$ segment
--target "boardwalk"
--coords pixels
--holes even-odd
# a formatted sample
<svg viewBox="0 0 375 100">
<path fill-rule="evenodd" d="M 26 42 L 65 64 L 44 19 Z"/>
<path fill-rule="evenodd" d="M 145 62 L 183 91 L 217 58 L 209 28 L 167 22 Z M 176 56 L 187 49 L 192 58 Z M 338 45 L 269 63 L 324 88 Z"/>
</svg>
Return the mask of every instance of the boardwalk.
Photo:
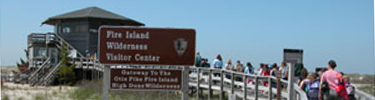
<svg viewBox="0 0 375 100">
<path fill-rule="evenodd" d="M 276 77 L 269 77 L 252 75 L 248 75 L 231 71 L 217 69 L 203 68 L 191 68 L 192 73 L 189 76 L 189 86 L 197 91 L 201 91 L 201 89 L 212 90 L 221 92 L 220 97 L 222 100 L 224 93 L 237 95 L 235 96 L 241 98 L 246 97 L 247 100 L 257 100 L 255 99 L 264 100 L 270 100 L 275 99 L 277 91 L 276 86 Z M 303 91 L 299 89 L 295 83 L 295 87 L 293 91 L 297 93 L 296 100 L 305 100 L 308 98 Z M 288 99 L 288 94 L 284 87 L 281 95 L 282 99 Z M 262 81 L 265 81 L 274 85 L 270 87 L 261 85 Z M 281 83 L 283 86 L 287 86 L 288 81 L 282 80 Z M 211 91 L 208 92 L 209 99 L 212 98 Z M 253 81 L 253 83 L 248 83 L 245 81 L 247 79 Z M 219 76 L 214 76 L 213 73 L 220 73 L 221 75 Z M 238 79 L 241 80 L 243 81 L 238 81 Z"/>
</svg>

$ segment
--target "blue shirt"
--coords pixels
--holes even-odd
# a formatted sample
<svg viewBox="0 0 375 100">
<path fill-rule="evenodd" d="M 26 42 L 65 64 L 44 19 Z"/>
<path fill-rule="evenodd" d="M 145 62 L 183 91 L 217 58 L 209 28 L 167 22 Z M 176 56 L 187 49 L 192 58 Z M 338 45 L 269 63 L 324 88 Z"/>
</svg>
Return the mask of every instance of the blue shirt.
<svg viewBox="0 0 375 100">
<path fill-rule="evenodd" d="M 222 61 L 221 61 L 217 59 L 215 59 L 212 64 L 213 64 L 212 68 L 222 68 L 223 64 Z"/>
<path fill-rule="evenodd" d="M 247 74 L 254 74 L 253 69 L 248 67 L 245 67 L 244 73 Z"/>
<path fill-rule="evenodd" d="M 197 55 L 196 54 L 195 61 L 195 66 L 198 67 L 199 66 L 200 68 L 201 63 L 200 65 L 201 61 L 201 56 Z"/>
</svg>

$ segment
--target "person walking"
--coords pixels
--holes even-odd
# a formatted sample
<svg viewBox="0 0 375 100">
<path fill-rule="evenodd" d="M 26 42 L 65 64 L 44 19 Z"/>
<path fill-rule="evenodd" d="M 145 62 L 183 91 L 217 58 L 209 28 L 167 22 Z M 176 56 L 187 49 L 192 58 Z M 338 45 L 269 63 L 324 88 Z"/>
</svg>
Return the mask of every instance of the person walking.
<svg viewBox="0 0 375 100">
<path fill-rule="evenodd" d="M 256 73 L 258 75 L 262 75 L 263 70 L 264 68 L 263 69 L 264 65 L 263 63 L 260 63 L 260 66 Z"/>
<path fill-rule="evenodd" d="M 263 68 L 262 66 L 263 69 L 261 73 L 261 76 L 270 76 L 270 70 L 268 66 L 268 64 L 263 64 Z M 268 81 L 263 81 L 263 86 L 268 86 Z"/>
<path fill-rule="evenodd" d="M 208 59 L 202 58 L 201 61 L 200 67 L 204 67 L 209 68 L 210 66 L 209 62 L 208 64 Z"/>
<path fill-rule="evenodd" d="M 244 68 L 243 65 L 240 60 L 238 60 L 235 66 L 235 67 L 234 71 L 237 72 L 243 73 L 244 71 L 243 72 Z"/>
<path fill-rule="evenodd" d="M 222 69 L 223 65 L 222 59 L 220 53 L 218 56 L 217 54 L 216 60 L 215 58 L 212 64 L 212 67 L 210 68 L 217 69 Z M 214 76 L 218 76 L 221 74 L 219 73 L 214 73 Z"/>
<path fill-rule="evenodd" d="M 254 74 L 254 69 L 251 63 L 249 62 L 247 62 L 244 72 L 246 74 Z"/>
<path fill-rule="evenodd" d="M 200 54 L 200 52 L 197 52 L 195 58 L 195 67 L 201 67 L 201 59 L 202 61 Z"/>
<path fill-rule="evenodd" d="M 233 70 L 234 68 L 232 64 L 232 60 L 230 59 L 228 59 L 227 62 L 223 68 L 223 70 Z M 229 79 L 231 78 L 231 75 L 230 74 L 225 72 L 225 77 Z"/>
<path fill-rule="evenodd" d="M 282 62 L 280 66 L 279 70 L 281 73 L 281 78 L 285 80 L 288 80 L 288 71 L 289 73 L 288 68 L 285 62 Z"/>
<path fill-rule="evenodd" d="M 303 80 L 300 86 L 300 88 L 306 92 L 309 99 L 310 100 L 319 100 L 318 95 L 319 97 L 319 87 L 320 81 L 318 80 L 316 80 L 316 73 L 309 73 L 307 76 L 307 78 Z"/>
<path fill-rule="evenodd" d="M 215 60 L 214 58 L 212 65 L 213 63 L 212 68 L 216 68 L 221 69 L 223 65 L 222 59 L 220 54 L 218 55 L 217 56 Z"/>
<path fill-rule="evenodd" d="M 313 73 L 310 73 L 309 77 L 308 77 L 310 81 L 310 84 L 309 82 L 307 89 L 308 87 L 308 93 L 307 91 L 309 99 L 310 100 L 319 100 L 318 96 L 319 94 L 319 87 L 320 81 L 318 80 L 316 80 L 316 76 L 315 75 L 317 74 Z"/>
<path fill-rule="evenodd" d="M 247 62 L 244 72 L 246 74 L 254 74 L 254 69 L 250 62 Z M 246 77 L 246 81 L 249 85 L 249 83 L 252 84 L 253 84 L 253 81 L 251 79 L 247 78 Z"/>
<path fill-rule="evenodd" d="M 342 74 L 333 69 L 337 68 L 335 67 L 337 66 L 335 61 L 334 60 L 330 60 L 328 63 L 328 67 L 327 65 L 328 70 L 322 74 L 319 87 L 319 96 L 318 96 L 320 100 L 343 100 L 341 99 L 349 100 L 348 95 L 345 88 L 345 83 L 342 77 Z M 328 85 L 329 89 L 326 91 L 322 91 L 323 86 L 322 88 L 324 82 Z"/>
<path fill-rule="evenodd" d="M 271 76 L 276 76 L 276 75 L 278 72 L 278 68 L 276 63 L 273 63 L 271 66 L 271 71 L 270 72 Z"/>
<path fill-rule="evenodd" d="M 227 62 L 223 68 L 223 70 L 232 70 L 233 69 L 232 60 L 230 59 L 228 59 Z"/>
</svg>

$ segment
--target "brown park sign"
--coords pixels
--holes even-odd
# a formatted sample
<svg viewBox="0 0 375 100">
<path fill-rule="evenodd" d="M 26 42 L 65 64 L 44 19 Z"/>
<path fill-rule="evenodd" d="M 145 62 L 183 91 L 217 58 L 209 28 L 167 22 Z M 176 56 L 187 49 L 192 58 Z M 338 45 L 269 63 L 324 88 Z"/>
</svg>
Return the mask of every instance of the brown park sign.
<svg viewBox="0 0 375 100">
<path fill-rule="evenodd" d="M 100 63 L 107 64 L 142 64 L 165 65 L 194 65 L 195 49 L 195 38 L 196 34 L 194 29 L 185 29 L 163 28 L 156 28 L 136 27 L 104 26 L 100 27 L 99 40 L 99 59 Z"/>
<path fill-rule="evenodd" d="M 116 90 L 181 90 L 182 88 L 182 70 L 161 69 L 111 69 L 110 78 L 110 88 Z"/>
</svg>

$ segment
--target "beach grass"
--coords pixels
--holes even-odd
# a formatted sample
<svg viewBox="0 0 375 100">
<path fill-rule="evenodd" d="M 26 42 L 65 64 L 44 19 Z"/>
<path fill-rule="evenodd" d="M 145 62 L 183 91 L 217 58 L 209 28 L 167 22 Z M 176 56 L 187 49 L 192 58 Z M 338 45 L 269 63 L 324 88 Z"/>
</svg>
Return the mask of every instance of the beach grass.
<svg viewBox="0 0 375 100">
<path fill-rule="evenodd" d="M 10 100 L 8 95 L 2 94 L 1 100 Z"/>
</svg>

